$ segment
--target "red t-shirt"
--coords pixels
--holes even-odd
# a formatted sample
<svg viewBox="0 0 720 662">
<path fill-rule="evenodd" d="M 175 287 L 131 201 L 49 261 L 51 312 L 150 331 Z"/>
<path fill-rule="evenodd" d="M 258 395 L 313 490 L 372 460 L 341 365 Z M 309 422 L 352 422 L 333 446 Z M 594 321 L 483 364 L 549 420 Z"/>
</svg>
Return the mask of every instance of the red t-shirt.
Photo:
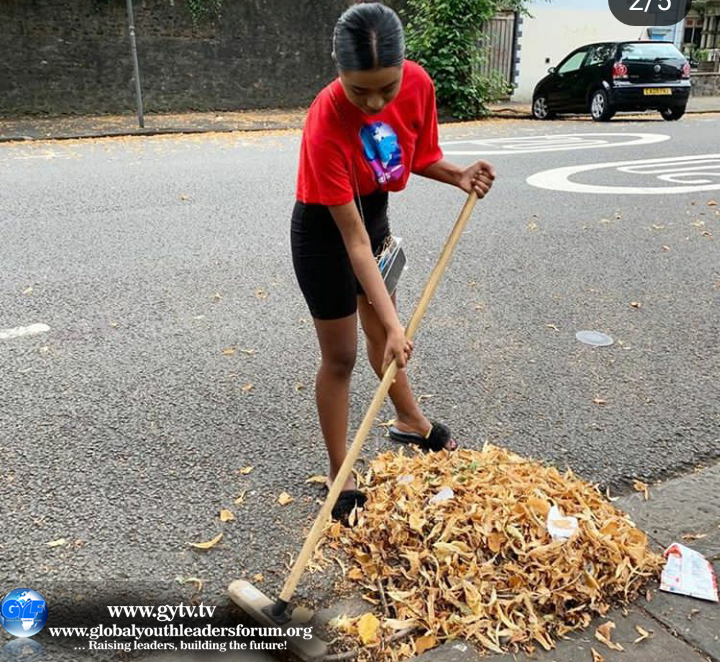
<svg viewBox="0 0 720 662">
<path fill-rule="evenodd" d="M 419 172 L 441 159 L 443 155 L 438 143 L 438 132 L 434 85 L 429 76 L 420 65 L 406 60 L 403 65 L 403 77 L 399 93 L 379 114 L 368 115 L 348 100 L 338 78 L 320 92 L 310 107 L 305 123 L 302 140 L 297 187 L 297 199 L 305 203 L 323 204 L 328 206 L 349 203 L 354 197 L 356 176 L 359 195 L 367 195 L 379 189 L 386 191 L 399 191 L 405 188 L 410 172 Z M 353 162 L 355 173 L 350 170 Z"/>
</svg>

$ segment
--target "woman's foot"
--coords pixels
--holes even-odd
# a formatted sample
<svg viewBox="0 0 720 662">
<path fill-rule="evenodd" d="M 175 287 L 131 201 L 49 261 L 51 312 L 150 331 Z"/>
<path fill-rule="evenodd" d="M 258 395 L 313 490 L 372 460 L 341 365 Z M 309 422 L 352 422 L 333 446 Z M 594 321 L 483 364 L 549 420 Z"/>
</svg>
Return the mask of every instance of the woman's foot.
<svg viewBox="0 0 720 662">
<path fill-rule="evenodd" d="M 457 449 L 459 445 L 450 435 L 449 429 L 441 424 L 431 422 L 426 417 L 422 416 L 412 419 L 396 419 L 390 431 L 390 436 L 396 440 L 407 443 L 413 443 L 410 439 L 404 440 L 393 434 L 393 429 L 400 433 L 412 435 L 418 435 L 423 439 L 428 439 L 434 431 L 436 435 L 443 439 L 442 447 L 446 450 L 453 451 Z"/>
<path fill-rule="evenodd" d="M 345 482 L 342 489 L 332 510 L 332 516 L 334 520 L 342 522 L 344 525 L 348 525 L 350 515 L 355 508 L 362 508 L 365 504 L 367 500 L 367 496 L 357 489 L 354 477 L 352 473 Z M 334 478 L 328 477 L 325 483 L 324 487 L 329 491 L 333 483 Z"/>
<path fill-rule="evenodd" d="M 356 489 L 356 483 L 352 472 L 346 480 L 341 491 L 347 491 Z M 334 476 L 330 476 L 326 479 L 325 486 L 328 491 L 330 490 L 334 481 Z"/>
</svg>

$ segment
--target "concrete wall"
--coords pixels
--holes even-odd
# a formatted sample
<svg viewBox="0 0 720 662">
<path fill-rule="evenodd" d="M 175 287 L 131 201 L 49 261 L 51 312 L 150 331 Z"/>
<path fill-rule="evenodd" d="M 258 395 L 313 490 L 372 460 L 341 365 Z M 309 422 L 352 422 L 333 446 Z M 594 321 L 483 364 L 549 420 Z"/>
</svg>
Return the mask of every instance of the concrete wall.
<svg viewBox="0 0 720 662">
<path fill-rule="evenodd" d="M 204 24 L 195 29 L 182 0 L 135 0 L 136 28 L 146 111 L 225 110 L 271 107 L 289 107 L 307 104 L 321 87 L 336 75 L 330 56 L 332 27 L 340 13 L 351 3 L 347 0 L 224 0 L 223 16 L 217 25 Z M 106 113 L 133 112 L 135 105 L 125 0 L 0 0 L 0 114 L 9 115 L 28 113 Z"/>
<path fill-rule="evenodd" d="M 627 26 L 618 21 L 609 9 L 607 0 L 553 0 L 549 2 L 541 0 L 531 3 L 529 10 L 532 16 L 524 19 L 520 41 L 518 86 L 512 98 L 515 101 L 530 102 L 535 85 L 546 74 L 549 67 L 557 65 L 559 61 L 576 48 L 588 43 L 606 40 L 611 41 L 634 40 L 646 37 L 644 28 Z"/>
<path fill-rule="evenodd" d="M 692 96 L 720 96 L 720 73 L 693 73 L 691 78 L 692 82 Z"/>
</svg>

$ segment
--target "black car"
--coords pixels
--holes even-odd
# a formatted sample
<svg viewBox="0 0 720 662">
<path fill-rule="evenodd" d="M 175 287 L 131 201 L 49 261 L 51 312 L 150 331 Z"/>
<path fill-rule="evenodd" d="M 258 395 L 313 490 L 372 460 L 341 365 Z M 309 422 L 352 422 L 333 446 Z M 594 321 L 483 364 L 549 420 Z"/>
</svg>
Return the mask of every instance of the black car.
<svg viewBox="0 0 720 662">
<path fill-rule="evenodd" d="M 548 75 L 537 84 L 533 95 L 532 114 L 537 119 L 550 119 L 557 113 L 576 113 L 589 112 L 595 121 L 609 121 L 617 111 L 659 110 L 665 120 L 678 120 L 685 112 L 690 92 L 690 65 L 685 56 L 670 42 L 647 41 L 596 43 L 579 48 L 570 54 L 556 67 L 551 68 Z"/>
</svg>

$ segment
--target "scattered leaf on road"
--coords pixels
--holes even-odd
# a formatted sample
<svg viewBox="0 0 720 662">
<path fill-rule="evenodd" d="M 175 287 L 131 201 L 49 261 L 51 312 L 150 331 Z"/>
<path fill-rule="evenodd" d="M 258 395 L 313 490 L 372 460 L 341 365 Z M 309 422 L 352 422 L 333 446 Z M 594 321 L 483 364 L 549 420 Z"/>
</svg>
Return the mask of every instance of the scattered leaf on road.
<svg viewBox="0 0 720 662">
<path fill-rule="evenodd" d="M 611 632 L 616 626 L 613 621 L 609 621 L 598 627 L 595 633 L 595 638 L 612 650 L 620 651 L 624 651 L 624 648 L 619 644 L 611 640 Z"/>
<path fill-rule="evenodd" d="M 33 292 L 33 288 L 32 286 L 28 286 L 23 292 L 24 295 L 28 296 L 32 294 Z"/>
<path fill-rule="evenodd" d="M 633 480 L 633 487 L 636 491 L 645 493 L 644 494 L 645 501 L 649 499 L 649 489 L 646 483 L 639 480 Z"/>
<path fill-rule="evenodd" d="M 251 355 L 255 354 L 257 350 L 254 349 L 240 348 L 239 351 L 244 354 Z"/>
<path fill-rule="evenodd" d="M 240 469 L 239 468 L 239 473 L 246 475 L 252 472 L 254 468 L 253 466 L 247 466 Z"/>
<path fill-rule="evenodd" d="M 194 583 L 197 592 L 201 592 L 203 587 L 203 582 L 200 578 L 194 577 L 188 577 L 178 576 L 174 579 L 180 584 L 183 585 L 189 583 Z"/>
<path fill-rule="evenodd" d="M 599 405 L 605 405 L 607 404 L 607 400 L 600 398 L 595 398 L 593 401 L 594 404 Z"/>
<path fill-rule="evenodd" d="M 255 293 L 257 298 L 264 299 L 266 299 L 268 295 L 266 291 L 262 289 L 258 288 Z"/>
<path fill-rule="evenodd" d="M 242 391 L 247 393 L 253 390 L 254 386 L 252 383 L 248 383 L 242 387 Z"/>
<path fill-rule="evenodd" d="M 63 538 L 48 542 L 45 544 L 49 547 L 56 547 L 63 546 L 67 544 L 67 539 Z"/>
<path fill-rule="evenodd" d="M 638 625 L 634 625 L 636 630 L 640 636 L 633 641 L 633 644 L 637 644 L 651 636 L 651 632 L 646 631 L 645 629 Z"/>
<path fill-rule="evenodd" d="M 289 493 L 283 492 L 279 495 L 277 502 L 282 506 L 283 506 L 287 505 L 293 501 L 295 499 L 288 494 Z"/>
<path fill-rule="evenodd" d="M 592 662 L 604 662 L 604 657 L 593 648 L 592 650 L 591 648 L 592 658 Z"/>
<path fill-rule="evenodd" d="M 245 497 L 247 490 L 243 490 L 241 494 L 234 500 L 235 505 L 240 505 L 244 503 Z"/>
<path fill-rule="evenodd" d="M 680 537 L 686 542 L 693 542 L 697 540 L 703 539 L 707 537 L 707 534 L 684 534 Z"/>
<path fill-rule="evenodd" d="M 253 576 L 253 581 L 257 583 L 260 583 L 264 581 L 264 577 L 262 573 L 258 573 Z"/>
<path fill-rule="evenodd" d="M 325 484 L 327 479 L 327 476 L 319 475 L 313 475 L 304 482 L 309 483 L 314 483 Z"/>
<path fill-rule="evenodd" d="M 222 351 L 222 354 L 226 356 L 232 356 L 236 353 L 236 349 L 233 347 L 228 347 Z"/>
<path fill-rule="evenodd" d="M 224 534 L 222 532 L 215 537 L 215 538 L 211 540 L 206 542 L 196 543 L 187 543 L 192 547 L 203 550 L 207 550 L 213 548 L 222 538 Z"/>
<path fill-rule="evenodd" d="M 639 309 L 643 306 L 642 305 L 641 303 L 636 301 L 632 301 L 631 303 L 630 301 L 630 306 L 634 308 Z"/>
<path fill-rule="evenodd" d="M 224 522 L 231 521 L 235 521 L 236 519 L 234 515 L 230 510 L 226 509 L 221 509 L 219 517 L 220 517 L 220 521 Z"/>
</svg>

